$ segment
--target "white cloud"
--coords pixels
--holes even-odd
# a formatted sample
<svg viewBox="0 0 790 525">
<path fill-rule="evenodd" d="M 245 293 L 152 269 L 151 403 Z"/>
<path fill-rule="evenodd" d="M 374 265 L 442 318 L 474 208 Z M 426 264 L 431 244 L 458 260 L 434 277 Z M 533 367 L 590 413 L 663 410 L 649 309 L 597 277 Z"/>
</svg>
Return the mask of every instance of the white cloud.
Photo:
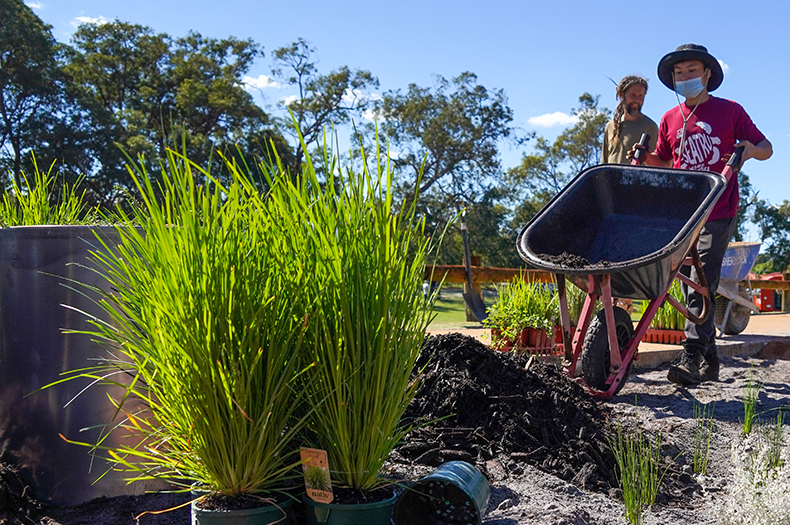
<svg viewBox="0 0 790 525">
<path fill-rule="evenodd" d="M 110 22 L 102 16 L 97 17 L 99 18 L 83 16 L 79 16 L 70 22 L 74 27 L 78 27 L 79 25 L 84 24 L 102 25 Z"/>
<path fill-rule="evenodd" d="M 386 120 L 382 114 L 376 113 L 373 109 L 368 109 L 363 111 L 361 116 L 365 120 L 371 122 L 376 122 L 380 123 Z"/>
<path fill-rule="evenodd" d="M 555 112 L 529 118 L 528 122 L 533 125 L 541 127 L 552 127 L 560 125 L 570 125 L 578 122 L 579 118 L 576 116 L 560 112 Z"/>
<path fill-rule="evenodd" d="M 246 76 L 242 79 L 245 89 L 256 89 L 275 88 L 279 89 L 283 87 L 282 85 L 266 75 L 259 75 L 257 78 Z"/>
<path fill-rule="evenodd" d="M 347 106 L 352 107 L 357 107 L 361 104 L 366 102 L 382 100 L 382 98 L 379 94 L 373 93 L 365 93 L 359 90 L 355 90 L 347 89 L 342 98 L 342 103 Z M 372 122 L 376 121 L 381 122 L 385 120 L 382 115 L 377 113 L 372 109 L 367 109 L 362 112 L 362 119 Z"/>
<path fill-rule="evenodd" d="M 353 89 L 347 89 L 344 93 L 342 99 L 342 103 L 348 106 L 356 106 L 363 102 L 382 100 L 381 96 L 375 93 L 365 93 L 359 90 Z"/>
<path fill-rule="evenodd" d="M 42 10 L 44 8 L 44 4 L 40 2 L 35 2 L 29 1 L 24 4 L 32 9 L 38 10 Z"/>
<path fill-rule="evenodd" d="M 279 100 L 279 101 L 283 106 L 287 107 L 292 103 L 299 99 L 297 95 L 289 95 L 291 96 L 284 97 Z"/>
<path fill-rule="evenodd" d="M 719 63 L 722 69 L 725 74 L 730 72 L 730 66 L 725 63 L 721 60 L 717 60 Z"/>
</svg>

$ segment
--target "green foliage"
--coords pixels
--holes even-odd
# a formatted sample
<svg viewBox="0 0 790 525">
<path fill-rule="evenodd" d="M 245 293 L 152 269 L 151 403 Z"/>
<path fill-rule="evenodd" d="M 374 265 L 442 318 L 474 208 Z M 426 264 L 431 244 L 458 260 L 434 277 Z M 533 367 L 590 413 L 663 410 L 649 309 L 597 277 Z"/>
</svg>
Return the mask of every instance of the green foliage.
<svg viewBox="0 0 790 525">
<path fill-rule="evenodd" d="M 668 465 L 662 472 L 660 466 L 660 452 L 662 440 L 660 434 L 652 440 L 643 434 L 641 428 L 637 427 L 635 431 L 623 431 L 622 425 L 618 425 L 613 435 L 608 438 L 616 459 L 616 473 L 623 495 L 626 520 L 635 525 L 641 522 L 644 506 L 654 504 L 662 480 L 667 471 Z"/>
<path fill-rule="evenodd" d="M 117 229 L 122 244 L 95 252 L 97 271 L 107 279 L 107 292 L 98 291 L 106 319 L 94 319 L 92 335 L 112 352 L 103 365 L 75 372 L 71 375 L 120 386 L 126 393 L 116 402 L 122 418 L 113 431 L 131 436 L 132 444 L 107 445 L 103 440 L 96 445 L 132 475 L 131 480 L 162 479 L 188 488 L 192 485 L 230 495 L 278 489 L 300 463 L 293 441 L 305 422 L 295 417 L 301 394 L 290 387 L 299 375 L 304 336 L 310 322 L 306 280 L 314 275 L 295 263 L 283 232 L 304 227 L 298 215 L 274 224 L 253 182 L 232 163 L 227 166 L 232 181 L 224 185 L 183 156 L 168 150 L 168 162 L 157 184 L 141 165 L 129 172 L 143 198 L 131 217 L 124 215 Z M 276 185 L 272 197 L 285 191 Z"/>
<path fill-rule="evenodd" d="M 370 490 L 384 482 L 380 472 L 386 458 L 409 428 L 401 426 L 401 418 L 419 383 L 410 377 L 431 317 L 430 305 L 421 294 L 424 270 L 431 242 L 424 235 L 424 221 L 417 219 L 414 206 L 393 214 L 392 170 L 372 171 L 365 165 L 361 171 L 343 171 L 329 158 L 324 158 L 324 165 L 333 168 L 326 172 L 326 184 L 321 184 L 308 155 L 302 176 L 286 184 L 293 189 L 287 198 L 273 204 L 283 222 L 299 216 L 300 229 L 287 232 L 283 239 L 296 266 L 305 267 L 314 278 L 306 287 L 308 295 L 315 298 L 315 323 L 309 334 L 312 352 L 309 365 L 298 387 L 305 391 L 308 406 L 313 409 L 310 424 L 316 447 L 327 451 L 334 485 Z M 377 166 L 382 166 L 380 152 L 376 150 Z"/>
<path fill-rule="evenodd" d="M 754 379 L 753 368 L 752 366 L 744 390 L 744 398 L 743 402 L 744 406 L 744 423 L 743 430 L 746 435 L 750 434 L 753 427 L 756 416 L 756 407 L 759 396 L 759 393 L 762 389 L 763 383 Z"/>
<path fill-rule="evenodd" d="M 215 152 L 219 150 L 227 157 L 238 157 L 241 150 L 246 153 L 236 160 L 239 165 L 254 165 L 261 159 L 275 163 L 268 139 L 274 140 L 278 150 L 286 154 L 288 149 L 284 140 L 274 129 L 274 122 L 253 100 L 244 88 L 244 77 L 261 51 L 259 46 L 250 40 L 208 38 L 193 32 L 182 38 L 173 38 L 144 26 L 116 21 L 100 25 L 84 24 L 78 28 L 66 53 L 64 69 L 74 95 L 87 110 L 96 141 L 93 146 L 97 158 L 91 178 L 97 199 L 106 206 L 112 206 L 127 193 L 137 191 L 124 167 L 127 153 L 132 158 L 145 157 L 146 168 L 152 170 L 165 158 L 168 145 L 184 150 L 191 161 L 207 167 L 220 178 L 229 177 L 227 165 Z"/>
<path fill-rule="evenodd" d="M 566 297 L 568 304 L 568 308 L 571 325 L 578 326 L 582 311 L 587 298 L 587 292 L 576 286 L 566 281 Z M 594 315 L 603 308 L 603 304 L 599 300 L 594 307 L 592 315 Z"/>
<path fill-rule="evenodd" d="M 767 272 L 785 271 L 790 268 L 790 201 L 785 200 L 780 205 L 772 205 L 766 201 L 758 201 L 754 214 L 755 223 L 759 226 L 761 238 L 764 244 L 764 253 L 771 263 L 763 269 Z"/>
<path fill-rule="evenodd" d="M 522 329 L 533 328 L 541 329 L 550 332 L 556 324 L 559 317 L 558 297 L 554 288 L 543 283 L 535 282 L 528 282 L 523 274 L 519 279 L 498 287 L 498 300 L 487 309 L 488 316 L 483 322 L 484 326 L 497 330 L 502 338 L 498 343 L 502 344 L 506 338 L 514 342 Z"/>
<path fill-rule="evenodd" d="M 668 302 L 665 301 L 659 308 L 650 324 L 651 328 L 671 330 L 681 330 L 685 328 L 686 317 L 676 309 Z M 669 294 L 683 304 L 684 299 L 681 287 L 678 280 L 673 280 L 668 292 L 668 296 Z"/>
<path fill-rule="evenodd" d="M 490 179 L 501 179 L 498 143 L 512 134 L 512 111 L 507 104 L 507 98 L 502 90 L 489 90 L 478 83 L 477 76 L 468 71 L 449 81 L 437 75 L 435 88 L 424 88 L 411 83 L 404 94 L 400 90 L 388 91 L 376 105 L 376 114 L 381 116 L 381 128 L 388 137 L 393 147 L 400 153 L 395 163 L 406 195 L 423 194 L 432 191 L 449 196 L 456 205 L 460 201 L 466 204 L 475 203 L 489 184 Z"/>
<path fill-rule="evenodd" d="M 563 131 L 552 144 L 542 137 L 537 137 L 534 154 L 523 156 L 521 165 L 508 171 L 509 178 L 513 183 L 524 186 L 527 190 L 539 196 L 546 195 L 554 195 L 582 170 L 600 163 L 602 143 L 601 138 L 609 117 L 609 111 L 605 108 L 598 108 L 599 97 L 585 93 L 579 98 L 580 106 L 571 112 L 579 119 L 577 123 Z"/>
<path fill-rule="evenodd" d="M 24 186 L 18 185 L 15 179 L 11 180 L 11 191 L 5 191 L 0 202 L 0 226 L 62 225 L 89 224 L 95 222 L 95 212 L 86 209 L 85 191 L 78 192 L 79 181 L 74 185 L 63 182 L 60 197 L 55 194 L 56 177 L 53 173 L 54 163 L 45 174 L 39 169 L 35 156 L 31 156 L 34 170 L 32 181 L 28 179 L 24 172 L 20 173 Z"/>
<path fill-rule="evenodd" d="M 774 470 L 781 469 L 784 465 L 784 460 L 782 456 L 784 411 L 780 408 L 777 412 L 776 422 L 772 425 L 768 425 L 766 432 L 766 440 L 768 445 L 767 456 L 768 467 Z"/>
<path fill-rule="evenodd" d="M 303 156 L 310 147 L 317 144 L 325 129 L 334 127 L 349 122 L 351 115 L 360 114 L 371 105 L 366 91 L 379 87 L 378 79 L 366 70 L 350 70 L 346 65 L 327 74 L 319 74 L 313 56 L 316 50 L 304 39 L 300 38 L 290 45 L 276 49 L 271 53 L 274 59 L 273 76 L 297 88 L 299 93 L 298 98 L 286 105 L 293 118 L 287 116 L 280 122 L 287 128 L 291 129 L 296 140 L 295 157 L 292 173 L 301 173 Z"/>
<path fill-rule="evenodd" d="M 43 138 L 37 135 L 44 133 L 52 116 L 53 106 L 57 104 L 62 95 L 61 77 L 57 62 L 57 45 L 51 33 L 51 26 L 45 24 L 20 0 L 0 0 L 0 100 L 0 174 L 11 172 L 17 186 L 22 186 L 22 176 L 23 160 L 31 149 L 37 148 Z M 0 181 L 0 190 L 5 189 L 4 181 Z"/>
<path fill-rule="evenodd" d="M 704 475 L 707 469 L 708 463 L 713 424 L 713 416 L 715 408 L 715 403 L 709 407 L 698 402 L 694 398 L 692 408 L 694 423 L 694 441 L 692 466 L 695 473 L 699 473 Z"/>
</svg>

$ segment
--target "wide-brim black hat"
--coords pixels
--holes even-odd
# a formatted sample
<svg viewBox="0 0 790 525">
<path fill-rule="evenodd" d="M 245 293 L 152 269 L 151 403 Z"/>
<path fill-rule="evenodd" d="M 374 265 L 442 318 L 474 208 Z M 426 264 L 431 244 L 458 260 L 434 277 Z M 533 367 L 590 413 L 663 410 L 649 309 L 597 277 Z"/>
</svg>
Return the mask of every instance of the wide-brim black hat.
<svg viewBox="0 0 790 525">
<path fill-rule="evenodd" d="M 707 50 L 704 46 L 693 44 L 686 44 L 680 46 L 674 51 L 667 54 L 660 60 L 658 67 L 658 76 L 661 82 L 670 89 L 674 91 L 675 87 L 673 81 L 673 66 L 678 62 L 689 60 L 699 60 L 712 72 L 707 87 L 707 92 L 712 92 L 720 86 L 723 80 L 723 72 L 720 64 Z"/>
</svg>

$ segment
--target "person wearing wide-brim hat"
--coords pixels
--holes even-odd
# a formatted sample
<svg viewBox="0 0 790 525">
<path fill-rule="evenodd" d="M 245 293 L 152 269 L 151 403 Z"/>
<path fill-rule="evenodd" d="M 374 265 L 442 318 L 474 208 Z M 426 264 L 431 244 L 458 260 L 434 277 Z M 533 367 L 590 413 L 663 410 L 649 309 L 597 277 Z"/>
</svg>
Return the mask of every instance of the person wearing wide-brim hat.
<svg viewBox="0 0 790 525">
<path fill-rule="evenodd" d="M 676 93 L 678 105 L 665 113 L 660 122 L 658 139 L 655 151 L 644 156 L 644 164 L 656 166 L 671 166 L 682 169 L 722 172 L 735 147 L 743 147 L 742 160 L 750 159 L 767 160 L 772 154 L 772 145 L 754 124 L 743 108 L 737 103 L 709 95 L 722 85 L 724 75 L 720 63 L 703 45 L 685 44 L 664 56 L 658 64 L 658 76 L 661 82 Z M 737 176 L 733 176 L 711 212 L 701 232 L 698 247 L 711 298 L 715 298 L 724 253 L 735 229 L 739 200 Z M 690 321 L 686 321 L 684 350 L 670 368 L 668 375 L 670 381 L 683 385 L 696 384 L 703 381 L 718 380 L 719 364 L 715 341 L 714 315 L 710 315 L 702 325 L 695 325 Z M 689 288 L 684 290 L 688 310 L 695 315 L 701 314 L 703 301 L 701 294 Z M 697 280 L 696 272 L 691 270 L 692 279 Z"/>
</svg>

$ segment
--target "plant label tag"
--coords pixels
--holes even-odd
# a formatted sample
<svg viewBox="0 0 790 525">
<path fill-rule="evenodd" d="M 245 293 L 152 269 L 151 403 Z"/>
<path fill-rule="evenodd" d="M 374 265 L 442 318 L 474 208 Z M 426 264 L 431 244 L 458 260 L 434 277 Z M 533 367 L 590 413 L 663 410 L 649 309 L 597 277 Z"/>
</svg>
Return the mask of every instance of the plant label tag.
<svg viewBox="0 0 790 525">
<path fill-rule="evenodd" d="M 306 493 L 311 499 L 319 503 L 329 503 L 333 501 L 333 495 L 327 454 L 326 450 L 306 448 L 300 448 L 300 454 L 305 481 Z"/>
</svg>

